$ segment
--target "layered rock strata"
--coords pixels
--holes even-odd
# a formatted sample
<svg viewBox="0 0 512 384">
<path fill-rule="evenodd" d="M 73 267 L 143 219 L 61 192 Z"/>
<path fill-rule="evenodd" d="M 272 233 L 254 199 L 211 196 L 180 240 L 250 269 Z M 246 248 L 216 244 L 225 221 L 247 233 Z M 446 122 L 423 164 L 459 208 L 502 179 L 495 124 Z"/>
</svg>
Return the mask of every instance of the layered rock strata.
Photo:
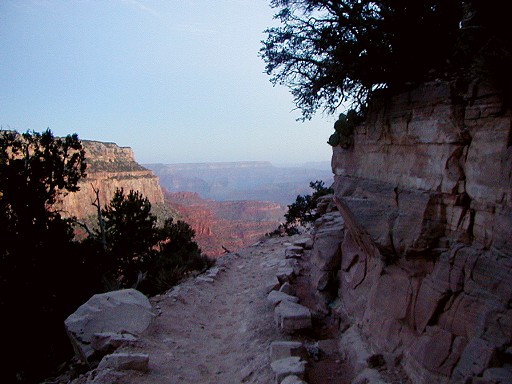
<svg viewBox="0 0 512 384">
<path fill-rule="evenodd" d="M 87 167 L 87 176 L 79 182 L 80 190 L 65 197 L 62 203 L 64 212 L 68 215 L 76 216 L 81 219 L 96 216 L 96 207 L 92 205 L 96 199 L 95 189 L 99 191 L 99 198 L 101 206 L 108 204 L 112 198 L 117 188 L 123 188 L 126 194 L 131 190 L 138 191 L 151 202 L 155 210 L 164 209 L 164 196 L 157 177 L 153 173 L 136 162 L 132 149 L 128 147 L 120 147 L 116 144 L 95 141 L 81 140 L 85 151 Z"/>
<path fill-rule="evenodd" d="M 374 351 L 383 354 L 387 360 L 401 363 L 414 383 L 439 382 L 505 382 L 512 379 L 512 151 L 511 112 L 492 89 L 482 84 L 474 84 L 463 94 L 449 83 L 435 82 L 391 98 L 384 97 L 374 102 L 366 122 L 355 130 L 353 147 L 346 149 L 334 147 L 332 162 L 337 213 L 316 223 L 315 243 L 312 253 L 313 284 L 323 305 L 336 303 L 340 313 L 359 329 Z"/>
<path fill-rule="evenodd" d="M 243 200 L 239 201 L 217 201 L 209 199 L 203 199 L 199 194 L 192 192 L 178 192 L 172 193 L 165 191 L 165 201 L 171 209 L 179 214 L 181 218 L 191 225 L 195 232 L 195 239 L 204 253 L 211 257 L 220 257 L 228 251 L 235 251 L 255 243 L 266 233 L 271 232 L 276 229 L 283 220 L 284 208 L 275 202 Z"/>
</svg>

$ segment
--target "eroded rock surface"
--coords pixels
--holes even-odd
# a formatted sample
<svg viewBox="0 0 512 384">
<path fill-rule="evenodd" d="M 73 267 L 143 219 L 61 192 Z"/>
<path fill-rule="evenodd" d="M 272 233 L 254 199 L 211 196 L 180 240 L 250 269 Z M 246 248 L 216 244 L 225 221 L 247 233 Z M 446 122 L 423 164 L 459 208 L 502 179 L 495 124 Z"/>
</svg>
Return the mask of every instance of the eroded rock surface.
<svg viewBox="0 0 512 384">
<path fill-rule="evenodd" d="M 335 148 L 332 161 L 337 209 L 343 218 L 343 223 L 325 215 L 317 224 L 312 257 L 312 284 L 327 307 L 337 296 L 341 303 L 338 309 L 339 316 L 356 325 L 372 348 L 390 359 L 403 357 L 401 363 L 414 383 L 439 382 L 463 382 L 493 374 L 497 368 L 505 375 L 512 360 L 512 174 L 511 111 L 504 108 L 500 98 L 483 84 L 473 84 L 464 94 L 448 83 L 436 82 L 393 98 L 385 98 L 373 104 L 368 121 L 356 129 L 353 146 L 349 149 Z"/>
</svg>

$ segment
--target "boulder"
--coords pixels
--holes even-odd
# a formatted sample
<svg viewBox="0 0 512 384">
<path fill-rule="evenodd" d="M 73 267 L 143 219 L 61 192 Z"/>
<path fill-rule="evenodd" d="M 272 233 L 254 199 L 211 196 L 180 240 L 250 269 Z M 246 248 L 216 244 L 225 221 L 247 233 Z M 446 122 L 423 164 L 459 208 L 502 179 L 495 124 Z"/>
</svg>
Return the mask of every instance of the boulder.
<svg viewBox="0 0 512 384">
<path fill-rule="evenodd" d="M 265 292 L 268 293 L 269 293 L 274 290 L 279 290 L 281 286 L 281 285 L 276 275 L 269 280 L 265 286 Z"/>
<path fill-rule="evenodd" d="M 94 295 L 65 320 L 65 327 L 78 358 L 90 364 L 95 351 L 92 344 L 92 340 L 99 337 L 94 335 L 107 333 L 139 335 L 149 327 L 154 317 L 151 305 L 147 297 L 135 289 L 123 289 Z"/>
<path fill-rule="evenodd" d="M 312 326 L 311 312 L 308 308 L 299 304 L 287 300 L 283 300 L 275 309 L 274 315 L 276 323 L 280 329 L 286 333 L 293 333 L 296 331 L 309 328 Z"/>
<path fill-rule="evenodd" d="M 323 228 L 316 233 L 311 256 L 311 278 L 313 286 L 316 290 L 323 291 L 327 289 L 329 285 L 334 279 L 341 264 L 341 254 L 340 247 L 344 234 L 342 227 L 338 226 L 339 227 Z"/>
</svg>

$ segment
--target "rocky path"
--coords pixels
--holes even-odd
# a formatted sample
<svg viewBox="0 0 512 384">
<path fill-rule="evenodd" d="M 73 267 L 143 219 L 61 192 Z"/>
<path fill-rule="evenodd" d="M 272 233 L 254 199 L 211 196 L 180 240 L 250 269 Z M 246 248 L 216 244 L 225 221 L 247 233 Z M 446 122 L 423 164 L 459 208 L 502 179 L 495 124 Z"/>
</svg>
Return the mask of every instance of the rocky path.
<svg viewBox="0 0 512 384">
<path fill-rule="evenodd" d="M 288 339 L 279 332 L 274 322 L 272 306 L 266 300 L 269 282 L 274 281 L 278 266 L 285 258 L 286 242 L 293 238 L 272 239 L 245 249 L 236 254 L 229 254 L 219 261 L 210 275 L 202 275 L 184 282 L 165 294 L 152 299 L 152 303 L 159 313 L 150 328 L 134 348 L 138 352 L 150 354 L 149 371 L 145 373 L 132 372 L 115 381 L 121 383 L 167 383 L 274 383 L 274 375 L 270 367 L 269 352 L 271 341 Z"/>
</svg>

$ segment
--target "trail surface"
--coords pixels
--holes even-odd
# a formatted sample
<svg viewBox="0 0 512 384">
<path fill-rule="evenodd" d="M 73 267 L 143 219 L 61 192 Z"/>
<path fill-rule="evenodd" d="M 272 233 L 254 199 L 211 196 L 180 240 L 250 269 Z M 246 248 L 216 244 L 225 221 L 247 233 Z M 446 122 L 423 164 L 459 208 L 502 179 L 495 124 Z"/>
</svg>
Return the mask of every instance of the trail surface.
<svg viewBox="0 0 512 384">
<path fill-rule="evenodd" d="M 274 376 L 270 368 L 269 348 L 272 341 L 286 340 L 274 324 L 273 309 L 266 300 L 268 284 L 275 276 L 279 263 L 285 259 L 286 242 L 293 238 L 271 239 L 243 250 L 238 253 L 225 256 L 217 265 L 219 272 L 214 278 L 203 276 L 189 279 L 165 294 L 153 298 L 152 302 L 159 314 L 133 350 L 150 354 L 149 371 L 143 374 L 134 372 L 119 378 L 118 383 L 156 384 L 189 383 L 274 383 Z"/>
</svg>

